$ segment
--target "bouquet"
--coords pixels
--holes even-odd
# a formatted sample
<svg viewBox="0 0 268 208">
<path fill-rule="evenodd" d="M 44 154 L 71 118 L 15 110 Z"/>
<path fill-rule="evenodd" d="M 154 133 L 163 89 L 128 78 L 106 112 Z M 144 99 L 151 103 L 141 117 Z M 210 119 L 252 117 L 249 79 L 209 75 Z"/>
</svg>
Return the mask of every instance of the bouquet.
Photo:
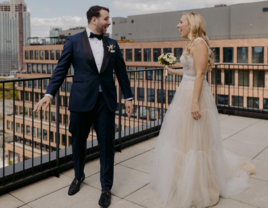
<svg viewBox="0 0 268 208">
<path fill-rule="evenodd" d="M 176 62 L 176 58 L 173 54 L 173 53 L 165 53 L 161 55 L 158 58 L 158 63 L 165 66 L 166 67 L 172 67 L 172 64 L 173 66 Z M 167 71 L 166 69 L 165 75 L 165 79 L 167 79 L 168 73 L 167 75 Z"/>
</svg>

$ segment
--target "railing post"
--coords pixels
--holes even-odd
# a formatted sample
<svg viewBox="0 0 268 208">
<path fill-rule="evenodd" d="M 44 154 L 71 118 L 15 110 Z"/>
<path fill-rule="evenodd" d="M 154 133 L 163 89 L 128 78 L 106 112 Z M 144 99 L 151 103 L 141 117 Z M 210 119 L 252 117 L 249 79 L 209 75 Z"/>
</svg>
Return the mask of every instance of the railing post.
<svg viewBox="0 0 268 208">
<path fill-rule="evenodd" d="M 119 133 L 118 131 L 119 135 L 119 142 L 120 146 L 119 144 L 119 149 L 116 151 L 121 152 L 122 148 L 122 143 L 121 138 L 122 140 L 121 134 L 121 130 L 122 132 L 121 127 L 121 121 L 122 111 L 121 113 L 122 107 L 121 101 L 122 97 L 121 92 L 121 88 L 119 85 Z"/>
<path fill-rule="evenodd" d="M 217 69 L 218 71 L 217 67 L 218 68 L 216 64 L 215 66 L 215 80 L 214 78 L 215 82 L 215 97 L 216 107 L 218 105 L 218 101 L 217 90 Z"/>
<path fill-rule="evenodd" d="M 163 93 L 164 94 L 163 92 L 164 88 L 163 90 L 164 86 L 164 85 L 163 81 L 164 83 L 163 78 L 164 78 L 163 75 L 163 69 L 160 69 L 161 81 L 161 126 L 163 122 L 163 95 L 164 97 Z"/>
<path fill-rule="evenodd" d="M 60 94 L 59 90 L 57 94 L 56 97 L 57 95 L 56 111 L 56 160 L 57 168 L 56 177 L 60 178 L 58 177 L 60 177 L 59 165 L 60 167 L 59 160 L 59 142 L 60 138 L 59 133 L 59 101 L 60 97 L 59 92 Z"/>
</svg>

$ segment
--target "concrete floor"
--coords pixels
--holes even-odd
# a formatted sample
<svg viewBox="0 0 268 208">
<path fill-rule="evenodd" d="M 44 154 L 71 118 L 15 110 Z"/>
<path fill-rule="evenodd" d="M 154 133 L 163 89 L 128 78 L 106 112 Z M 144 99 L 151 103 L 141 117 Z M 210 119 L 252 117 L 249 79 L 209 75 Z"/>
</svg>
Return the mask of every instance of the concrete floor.
<svg viewBox="0 0 268 208">
<path fill-rule="evenodd" d="M 255 165 L 258 172 L 250 177 L 250 187 L 244 192 L 229 199 L 221 199 L 215 208 L 253 208 L 255 207 L 268 208 L 268 121 L 259 119 L 247 118 L 235 116 L 220 115 L 223 143 L 225 147 L 238 154 L 250 157 Z M 11 192 L 0 197 L 0 207 L 7 208 L 19 207 L 26 208 L 72 208 L 99 208 L 98 201 L 100 194 L 99 171 L 99 161 L 96 160 L 86 163 L 85 170 L 86 178 L 81 187 L 80 191 L 74 196 L 70 196 L 67 194 L 69 186 L 74 178 L 74 170 L 72 169 L 61 174 L 60 178 L 52 177 Z M 149 186 L 149 176 L 153 153 L 156 141 L 156 137 L 128 148 L 124 149 L 122 153 L 116 153 L 115 158 L 115 172 L 114 185 L 112 191 L 112 201 L 111 208 L 162 208 L 163 206 L 155 192 Z"/>
</svg>

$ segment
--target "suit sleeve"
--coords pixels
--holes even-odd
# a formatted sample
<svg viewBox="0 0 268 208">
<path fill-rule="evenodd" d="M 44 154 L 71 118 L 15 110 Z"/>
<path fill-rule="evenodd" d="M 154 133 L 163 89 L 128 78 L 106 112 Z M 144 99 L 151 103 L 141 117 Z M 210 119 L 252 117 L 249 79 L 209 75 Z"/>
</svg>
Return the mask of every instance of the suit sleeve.
<svg viewBox="0 0 268 208">
<path fill-rule="evenodd" d="M 133 99 L 133 97 L 131 89 L 130 84 L 127 73 L 126 68 L 126 66 L 122 55 L 118 44 L 116 41 L 115 47 L 116 45 L 115 49 L 116 55 L 114 68 L 116 75 L 118 79 L 119 84 L 122 90 L 125 100 L 129 100 Z"/>
<path fill-rule="evenodd" d="M 62 54 L 58 62 L 57 66 L 54 71 L 49 82 L 49 84 L 47 88 L 46 94 L 52 95 L 54 97 L 56 94 L 59 88 L 62 84 L 66 76 L 72 62 L 72 58 L 73 56 L 72 52 L 73 50 L 72 41 L 70 37 L 67 37 L 66 42 L 65 42 Z"/>
</svg>

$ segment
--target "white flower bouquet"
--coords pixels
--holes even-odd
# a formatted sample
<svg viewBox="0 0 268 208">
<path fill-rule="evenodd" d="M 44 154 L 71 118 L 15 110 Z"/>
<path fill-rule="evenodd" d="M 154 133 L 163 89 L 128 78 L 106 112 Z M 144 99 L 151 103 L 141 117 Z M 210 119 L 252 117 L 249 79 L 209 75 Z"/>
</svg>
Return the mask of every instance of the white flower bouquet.
<svg viewBox="0 0 268 208">
<path fill-rule="evenodd" d="M 172 65 L 176 64 L 176 58 L 173 53 L 165 53 L 161 55 L 158 58 L 158 63 L 166 67 L 172 67 Z M 165 79 L 167 79 L 168 73 L 167 75 L 167 71 L 166 69 L 165 75 Z"/>
</svg>

